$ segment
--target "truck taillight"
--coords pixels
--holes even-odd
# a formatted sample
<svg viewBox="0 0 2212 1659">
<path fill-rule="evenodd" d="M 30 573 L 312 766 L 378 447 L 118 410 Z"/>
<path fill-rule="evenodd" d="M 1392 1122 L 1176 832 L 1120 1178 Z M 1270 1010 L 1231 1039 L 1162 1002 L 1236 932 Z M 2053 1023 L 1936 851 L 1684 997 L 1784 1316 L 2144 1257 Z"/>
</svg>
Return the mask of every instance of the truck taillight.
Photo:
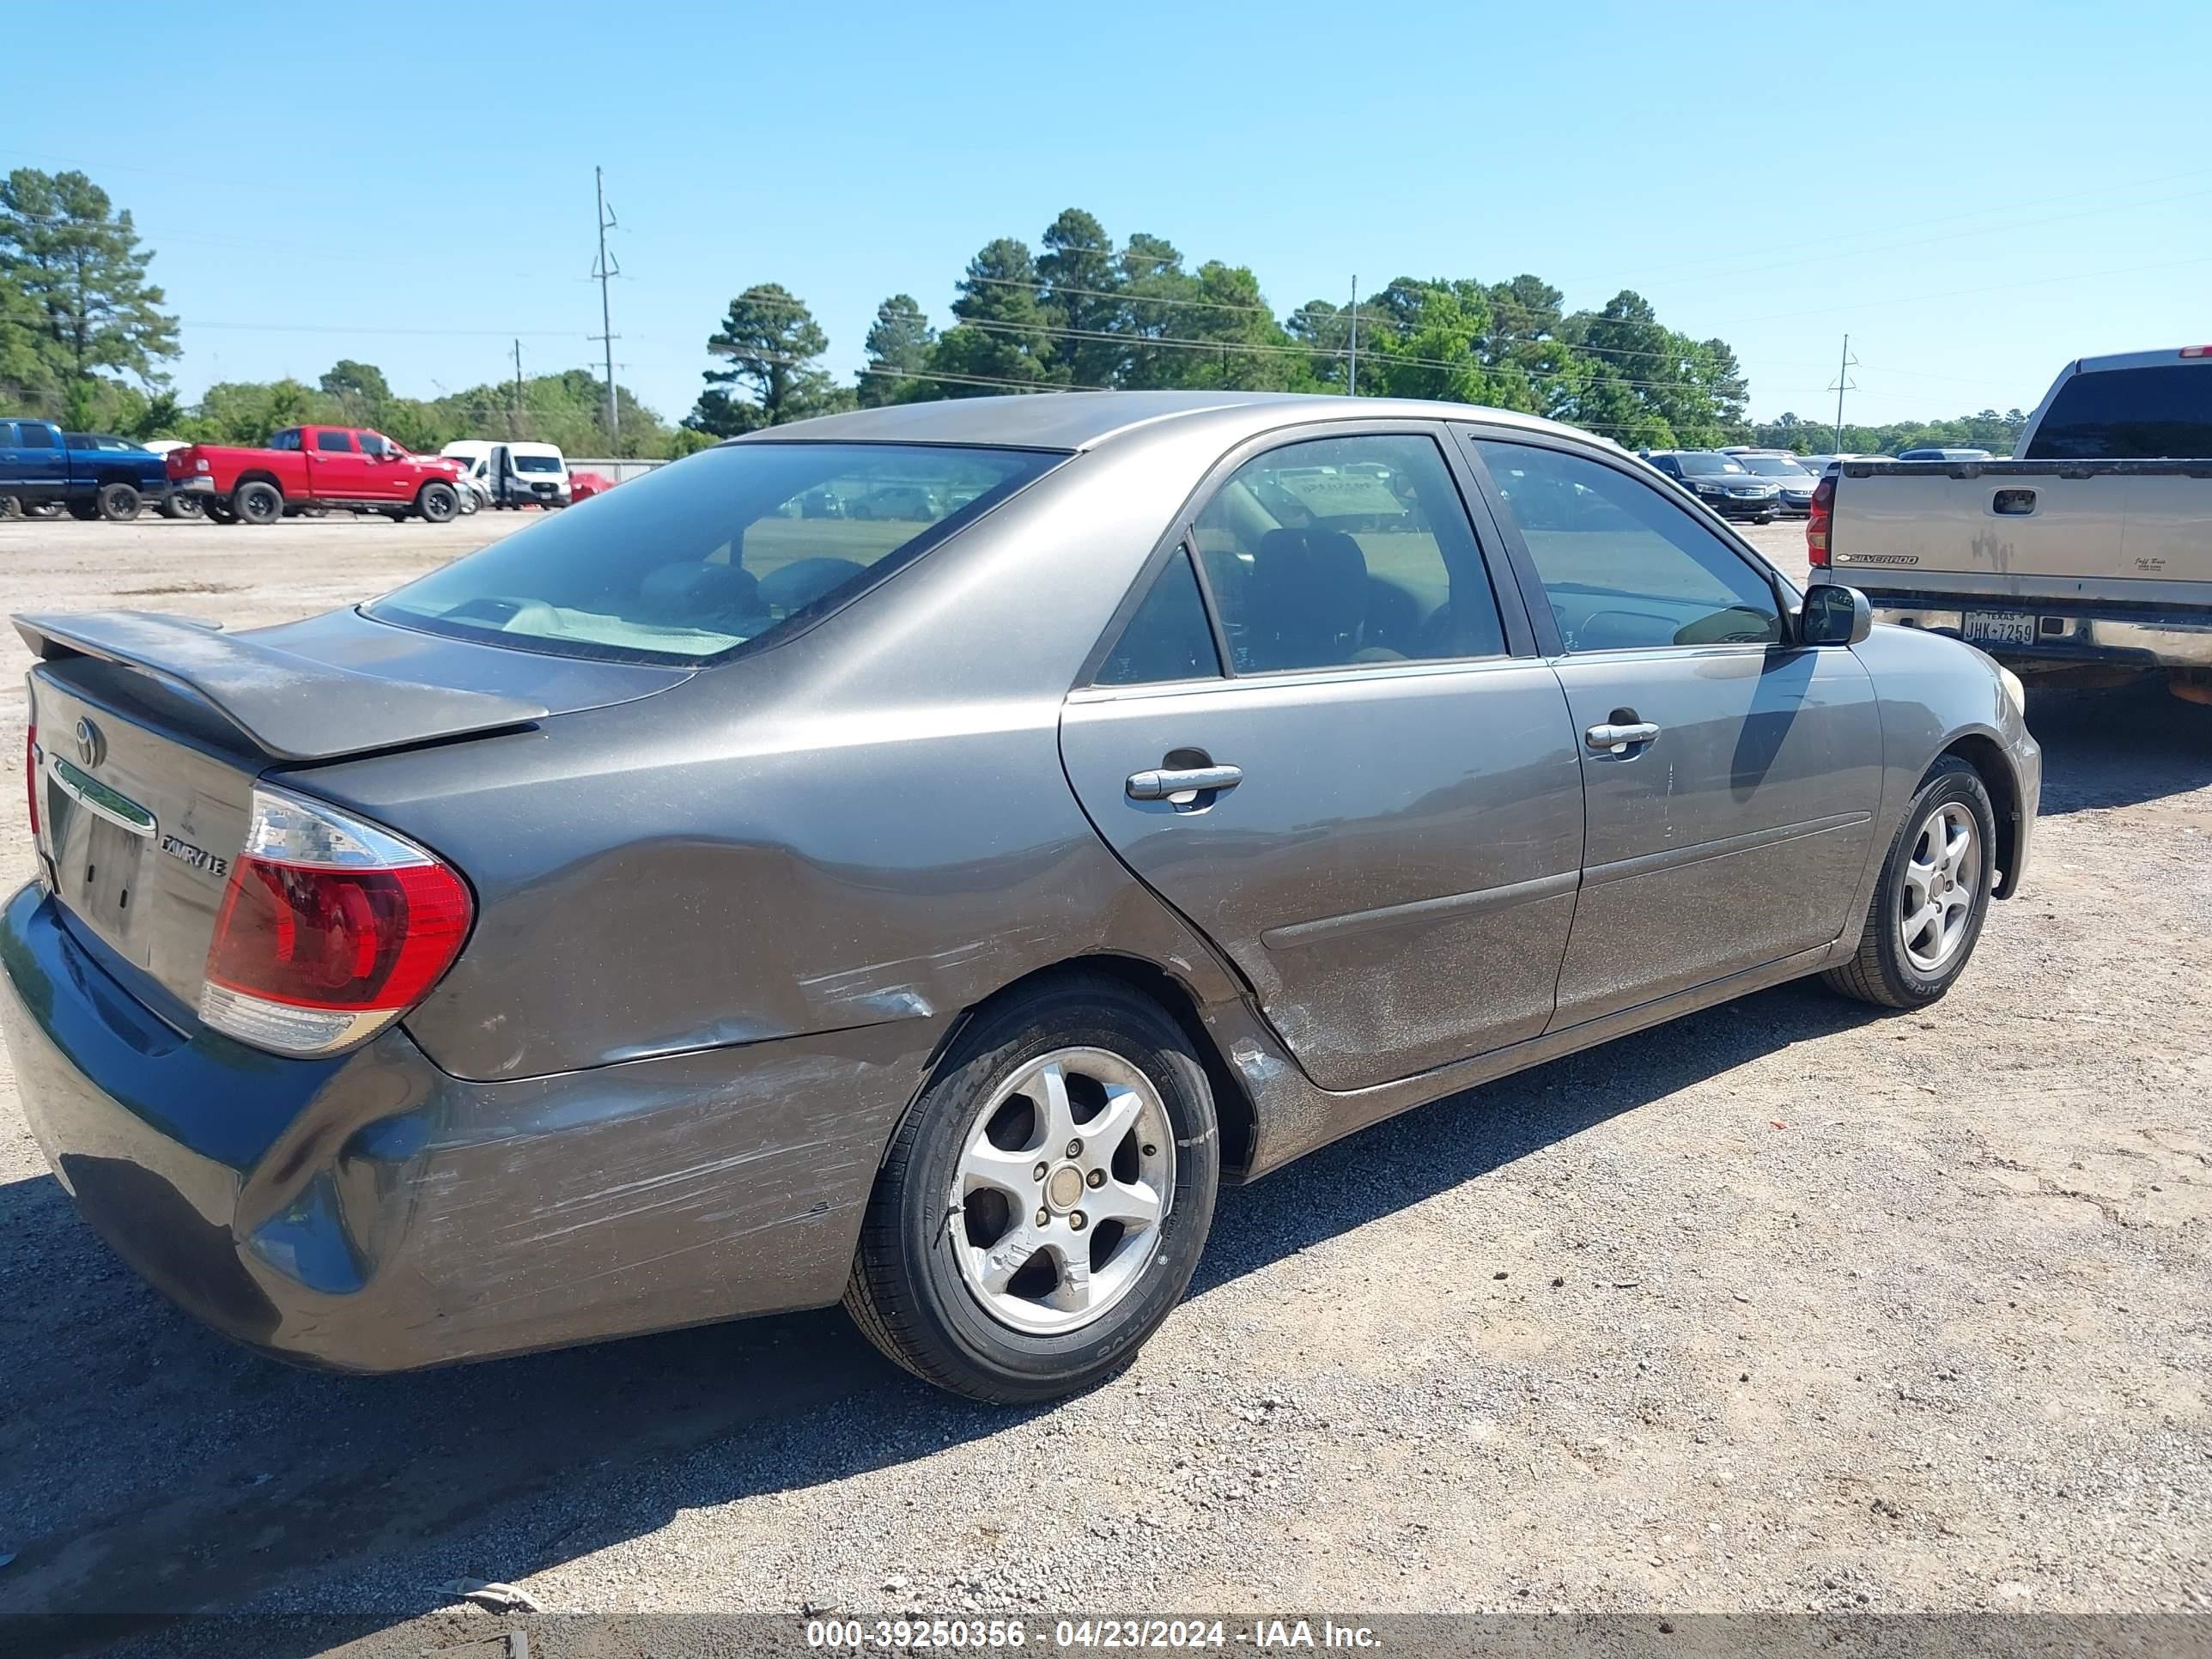
<svg viewBox="0 0 2212 1659">
<path fill-rule="evenodd" d="M 1826 471 L 1818 483 L 1811 498 L 1807 524 L 1807 540 L 1808 563 L 1814 568 L 1827 568 L 1830 564 L 1830 533 L 1838 474 L 1834 471 Z"/>
<path fill-rule="evenodd" d="M 232 868 L 208 954 L 199 1015 L 210 1025 L 254 1046 L 291 1054 L 328 1054 L 363 1041 L 421 1001 L 457 956 L 473 921 L 473 899 L 457 872 L 429 852 L 382 829 L 301 797 L 257 787 L 245 848 Z"/>
<path fill-rule="evenodd" d="M 2201 345 L 2179 349 L 2179 356 L 2185 359 L 2212 357 L 2212 345 Z"/>
</svg>

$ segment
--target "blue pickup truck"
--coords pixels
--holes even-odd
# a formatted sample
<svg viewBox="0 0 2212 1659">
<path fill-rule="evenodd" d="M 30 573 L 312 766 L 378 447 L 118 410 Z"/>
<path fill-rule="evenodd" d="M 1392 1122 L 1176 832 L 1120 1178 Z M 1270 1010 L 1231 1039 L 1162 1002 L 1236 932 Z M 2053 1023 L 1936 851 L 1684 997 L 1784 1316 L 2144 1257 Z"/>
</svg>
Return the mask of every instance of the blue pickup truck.
<svg viewBox="0 0 2212 1659">
<path fill-rule="evenodd" d="M 100 434 L 66 434 L 52 422 L 21 417 L 0 418 L 0 514 L 62 506 L 75 518 L 125 522 L 136 517 L 143 504 L 154 503 L 167 511 L 171 493 L 162 456 L 122 440 Z"/>
</svg>

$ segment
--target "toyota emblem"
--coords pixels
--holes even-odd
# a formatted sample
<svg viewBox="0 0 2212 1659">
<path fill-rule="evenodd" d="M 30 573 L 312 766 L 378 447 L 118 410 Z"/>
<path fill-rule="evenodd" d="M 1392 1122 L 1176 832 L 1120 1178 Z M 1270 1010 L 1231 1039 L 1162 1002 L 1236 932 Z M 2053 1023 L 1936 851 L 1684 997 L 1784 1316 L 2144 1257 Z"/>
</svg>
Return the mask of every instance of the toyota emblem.
<svg viewBox="0 0 2212 1659">
<path fill-rule="evenodd" d="M 105 738 L 98 726 L 88 719 L 80 718 L 75 724 L 75 738 L 81 763 L 88 769 L 98 766 L 104 758 L 106 750 Z"/>
</svg>

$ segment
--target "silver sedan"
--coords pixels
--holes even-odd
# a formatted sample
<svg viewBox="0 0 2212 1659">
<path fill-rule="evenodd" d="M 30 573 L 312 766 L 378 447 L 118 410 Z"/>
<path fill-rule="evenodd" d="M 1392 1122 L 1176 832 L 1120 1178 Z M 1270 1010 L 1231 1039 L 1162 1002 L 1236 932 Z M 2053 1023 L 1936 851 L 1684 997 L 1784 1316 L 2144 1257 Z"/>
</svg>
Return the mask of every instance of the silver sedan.
<svg viewBox="0 0 2212 1659">
<path fill-rule="evenodd" d="M 1991 904 L 2021 882 L 2040 786 L 2016 680 L 1959 641 L 1870 625 L 1864 597 L 1837 586 L 1798 592 L 1710 511 L 1616 447 L 1532 417 L 1446 404 L 1207 393 L 1040 396 L 890 407 L 757 433 L 650 473 L 360 608 L 241 633 L 138 613 L 28 617 L 36 877 L 0 915 L 1 1016 L 33 1131 L 85 1217 L 156 1286 L 220 1329 L 296 1361 L 396 1370 L 842 1300 L 870 1339 L 922 1377 L 994 1401 L 1052 1398 L 1122 1366 L 1184 1293 L 1206 1243 L 1218 1192 L 1396 1112 L 1802 975 L 1876 1006 L 1930 1005 L 1965 973 Z"/>
</svg>

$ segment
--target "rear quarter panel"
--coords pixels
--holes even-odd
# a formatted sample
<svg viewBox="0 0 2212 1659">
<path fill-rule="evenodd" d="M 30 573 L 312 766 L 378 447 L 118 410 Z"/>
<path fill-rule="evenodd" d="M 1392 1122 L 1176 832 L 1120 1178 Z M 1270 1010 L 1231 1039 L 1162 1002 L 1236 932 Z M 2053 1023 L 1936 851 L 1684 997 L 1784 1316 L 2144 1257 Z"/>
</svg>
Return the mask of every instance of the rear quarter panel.
<svg viewBox="0 0 2212 1659">
<path fill-rule="evenodd" d="M 480 918 L 460 960 L 408 1024 L 433 1060 L 463 1078 L 507 1079 L 896 1021 L 950 1022 L 963 1009 L 1034 969 L 1101 949 L 1135 953 L 1192 983 L 1204 1002 L 1237 991 L 1199 941 L 1126 872 L 1091 828 L 1061 771 L 1057 729 L 1068 684 L 1204 464 L 1164 465 L 1151 449 L 1123 461 L 1083 455 L 811 631 L 634 704 L 565 717 L 507 736 L 317 769 L 300 782 L 414 836 L 452 860 L 475 887 Z"/>
</svg>

